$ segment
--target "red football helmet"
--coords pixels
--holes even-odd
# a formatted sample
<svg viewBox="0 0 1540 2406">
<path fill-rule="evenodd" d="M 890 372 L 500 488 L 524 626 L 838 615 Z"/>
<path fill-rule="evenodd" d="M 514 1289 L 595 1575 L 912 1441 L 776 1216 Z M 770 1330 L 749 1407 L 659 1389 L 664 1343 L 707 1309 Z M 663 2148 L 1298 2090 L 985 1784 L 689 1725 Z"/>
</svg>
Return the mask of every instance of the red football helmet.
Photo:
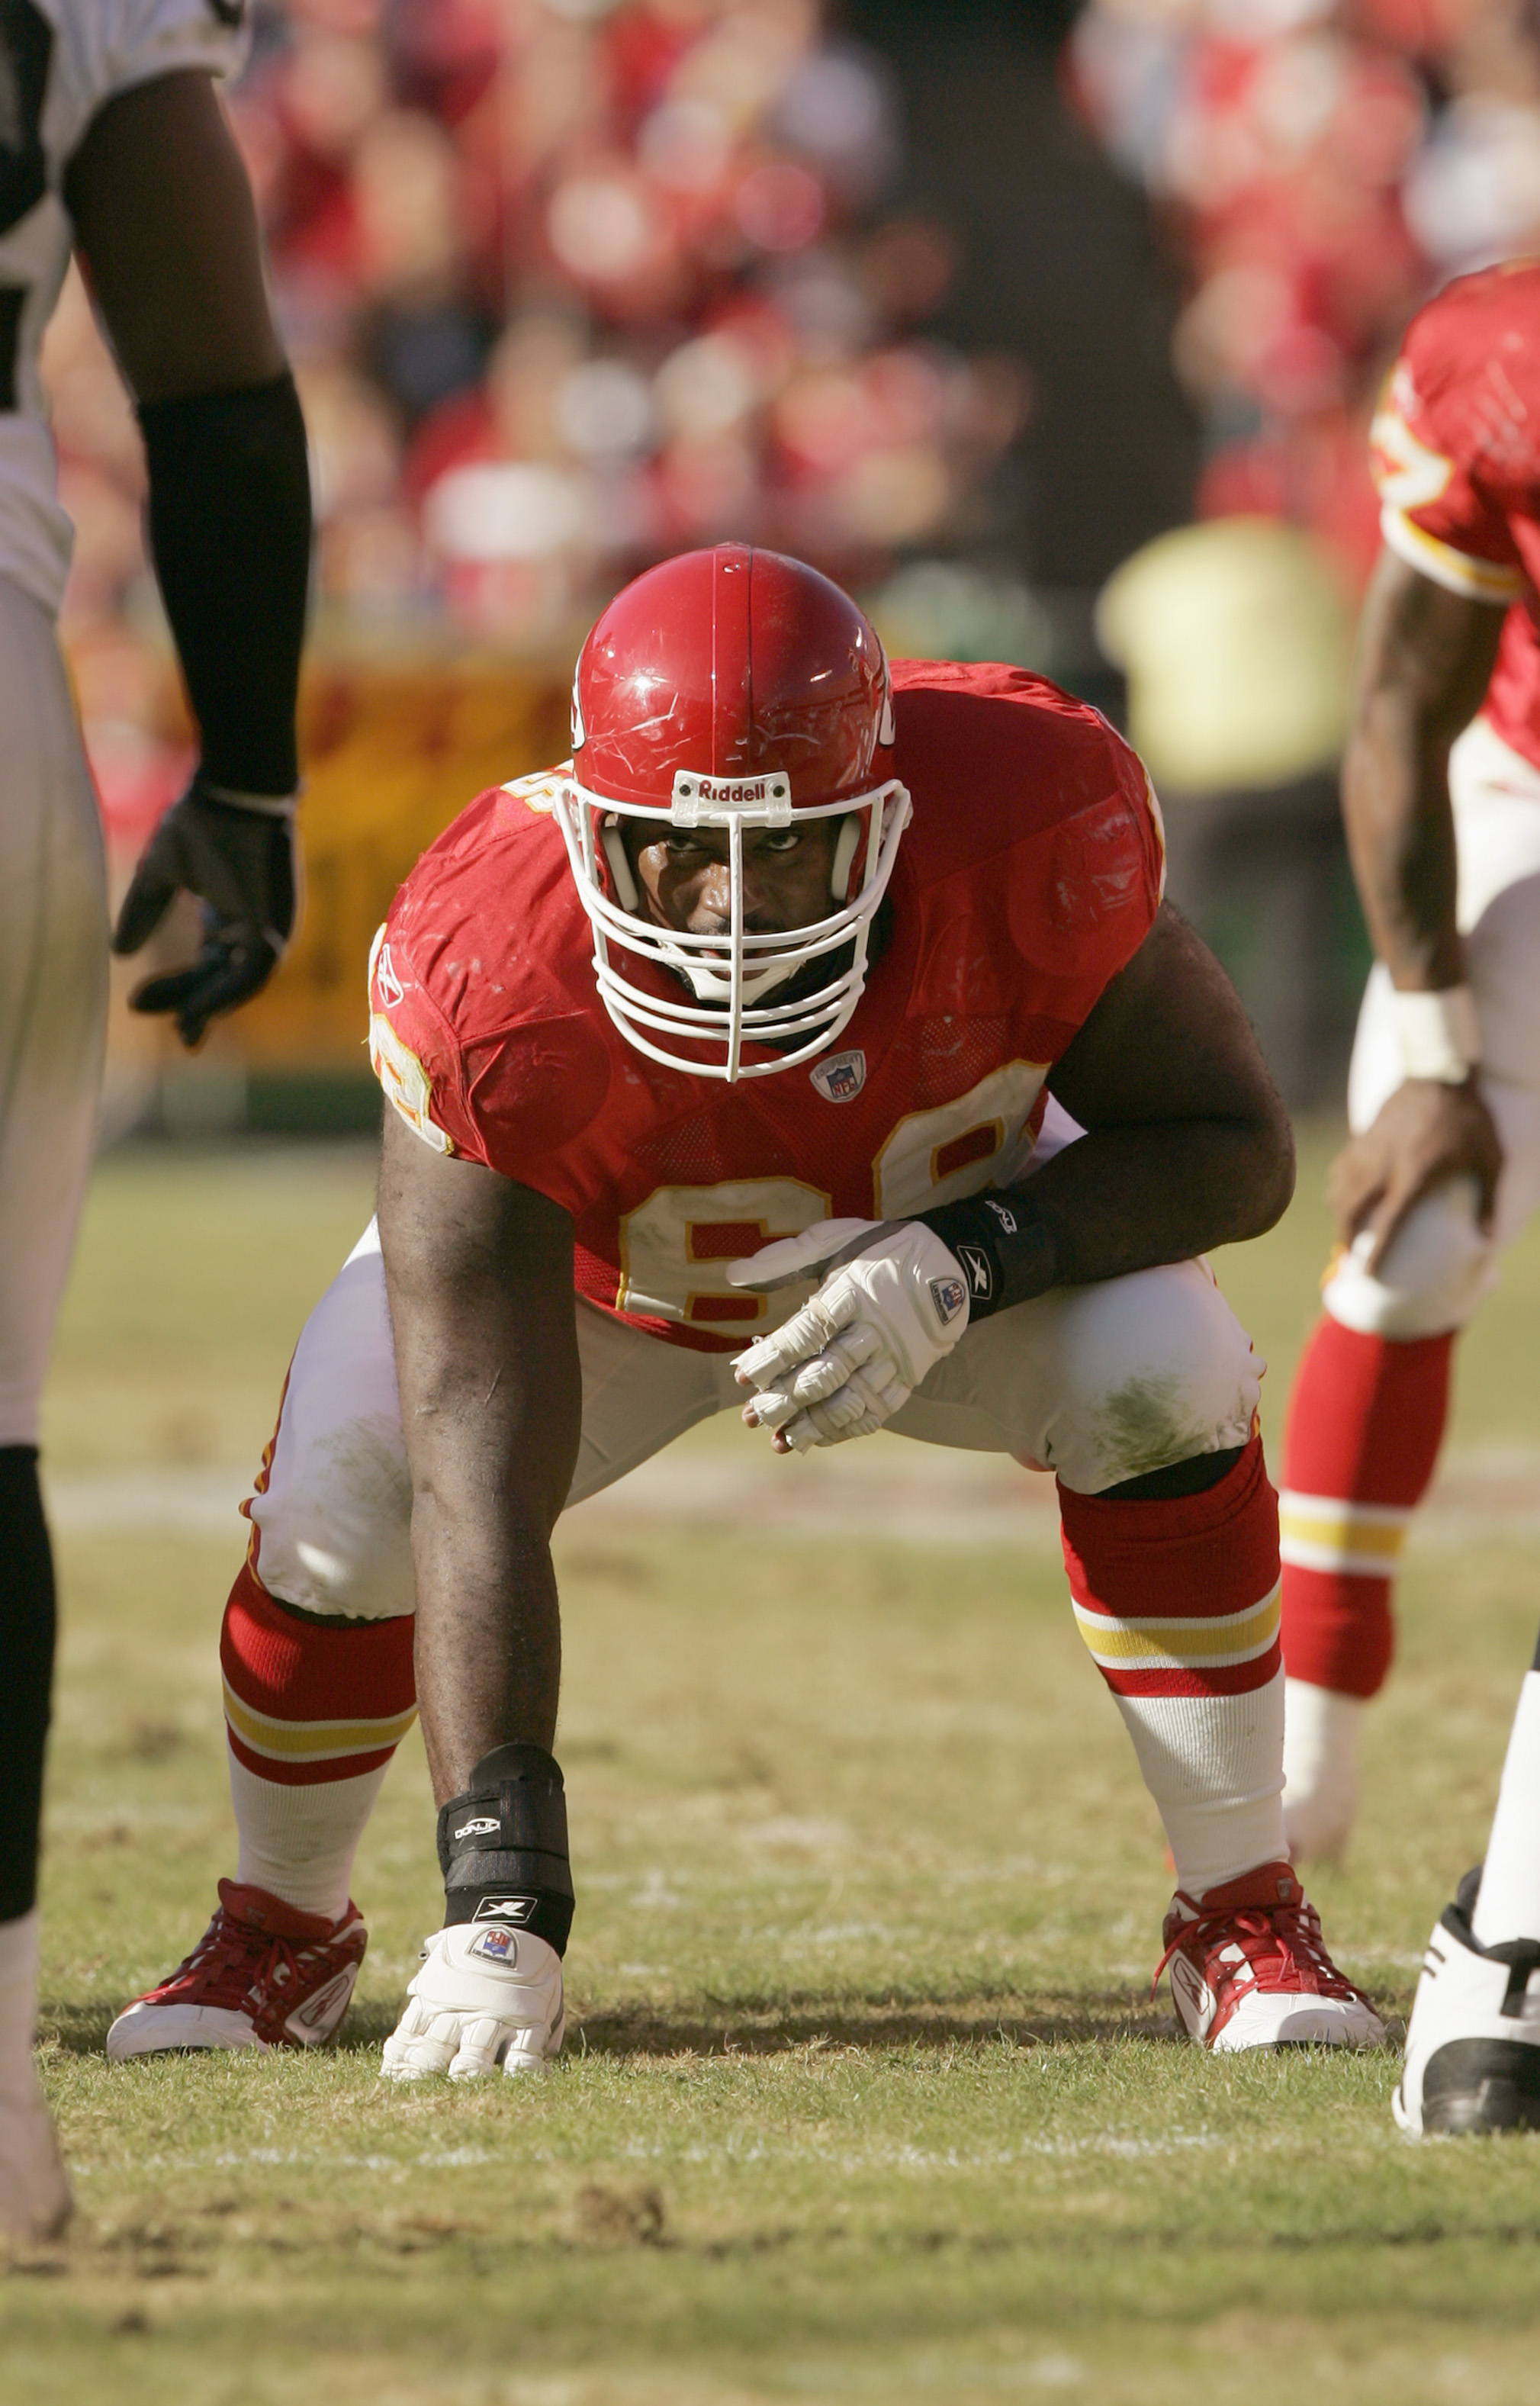
<svg viewBox="0 0 1540 2406">
<path fill-rule="evenodd" d="M 595 972 L 606 1009 L 629 1043 L 664 1065 L 730 1082 L 789 1069 L 827 1048 L 849 1022 L 864 989 L 870 926 L 891 875 L 911 800 L 893 771 L 894 719 L 886 659 L 869 620 L 837 587 L 802 562 L 739 544 L 676 557 L 638 577 L 613 601 L 586 641 L 573 680 L 573 770 L 556 804 L 580 894 L 595 931 Z M 728 934 L 681 933 L 646 921 L 618 828 L 623 816 L 728 830 L 731 922 Z M 794 817 L 840 817 L 828 917 L 786 934 L 744 932 L 742 829 L 788 827 Z M 611 945 L 674 971 L 696 999 L 673 1001 L 627 980 Z M 777 1004 L 763 1000 L 811 961 L 847 952 L 850 960 L 814 993 Z M 779 1046 L 775 1059 L 744 1065 L 744 1042 Z"/>
</svg>

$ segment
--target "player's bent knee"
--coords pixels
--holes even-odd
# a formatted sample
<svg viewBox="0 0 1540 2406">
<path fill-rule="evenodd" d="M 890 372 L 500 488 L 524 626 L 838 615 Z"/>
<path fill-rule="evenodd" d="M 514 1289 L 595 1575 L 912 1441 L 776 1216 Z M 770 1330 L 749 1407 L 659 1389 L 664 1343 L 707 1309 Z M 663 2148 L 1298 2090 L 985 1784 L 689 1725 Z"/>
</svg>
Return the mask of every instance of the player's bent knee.
<svg viewBox="0 0 1540 2406">
<path fill-rule="evenodd" d="M 272 1597 L 307 1613 L 361 1621 L 392 1620 L 415 1611 L 415 1584 L 410 1538 L 412 1488 L 397 1396 L 391 1333 L 376 1231 L 373 1224 L 306 1322 L 293 1358 L 264 1483 L 245 1507 L 258 1535 L 255 1568 Z"/>
<path fill-rule="evenodd" d="M 1465 1326 L 1491 1285 L 1495 1273 L 1494 1247 L 1478 1224 L 1475 1181 L 1461 1177 L 1434 1189 L 1414 1207 L 1387 1253 L 1378 1275 L 1371 1276 L 1363 1265 L 1373 1240 L 1362 1236 L 1338 1266 L 1323 1290 L 1324 1308 L 1336 1323 L 1361 1334 L 1402 1340 L 1421 1338 Z"/>
<path fill-rule="evenodd" d="M 276 1599 L 310 1613 L 356 1620 L 389 1620 L 415 1611 L 415 1578 L 411 1547 L 411 1483 L 398 1421 L 394 1416 L 377 1415 L 347 1422 L 318 1441 L 282 1482 L 251 1498 L 247 1510 L 259 1534 L 258 1567 L 262 1583 Z"/>
<path fill-rule="evenodd" d="M 1223 1451 L 1248 1443 L 1260 1394 L 1261 1362 L 1205 1265 L 1191 1261 L 1066 1292 L 1059 1402 L 1052 1431 L 1053 1465 L 1064 1485 L 1083 1493 L 1096 1493 L 1196 1456 Z"/>
</svg>

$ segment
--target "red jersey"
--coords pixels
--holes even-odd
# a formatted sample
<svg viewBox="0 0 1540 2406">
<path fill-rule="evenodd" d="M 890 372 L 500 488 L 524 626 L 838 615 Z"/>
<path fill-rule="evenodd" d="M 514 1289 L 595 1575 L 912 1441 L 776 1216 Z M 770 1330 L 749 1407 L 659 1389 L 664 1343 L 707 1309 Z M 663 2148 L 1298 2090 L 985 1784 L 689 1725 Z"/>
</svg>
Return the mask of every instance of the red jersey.
<svg viewBox="0 0 1540 2406">
<path fill-rule="evenodd" d="M 595 988 L 592 937 L 548 798 L 557 771 L 480 795 L 422 857 L 400 891 L 376 947 L 371 981 L 372 1054 L 386 1094 L 426 1140 L 540 1191 L 573 1216 L 578 1292 L 652 1335 L 705 1350 L 737 1350 L 796 1309 L 806 1287 L 757 1298 L 727 1285 L 729 1261 L 829 1216 L 901 1217 L 1019 1176 L 1041 1124 L 1046 1073 L 1152 924 L 1165 863 L 1158 811 L 1141 761 L 1095 711 L 1032 674 L 1007 667 L 896 663 L 897 765 L 913 801 L 889 891 L 890 934 L 837 1049 L 785 1073 L 730 1085 L 657 1065 L 633 1049 L 610 1021 Z M 668 971 L 637 963 L 627 971 L 672 991 Z"/>
<path fill-rule="evenodd" d="M 1540 262 L 1518 262 L 1455 280 L 1413 319 L 1372 432 L 1373 467 L 1382 502 L 1382 532 L 1391 548 L 1434 582 L 1489 602 L 1510 605 L 1482 715 L 1509 746 L 1540 767 Z"/>
</svg>

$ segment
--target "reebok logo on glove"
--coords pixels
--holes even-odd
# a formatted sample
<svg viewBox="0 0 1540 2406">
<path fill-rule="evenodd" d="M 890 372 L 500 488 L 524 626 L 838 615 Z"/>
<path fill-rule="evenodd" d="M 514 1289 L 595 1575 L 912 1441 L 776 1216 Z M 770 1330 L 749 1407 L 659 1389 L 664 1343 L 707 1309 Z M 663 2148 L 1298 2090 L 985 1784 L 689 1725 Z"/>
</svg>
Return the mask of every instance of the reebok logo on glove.
<svg viewBox="0 0 1540 2406">
<path fill-rule="evenodd" d="M 987 1302 L 992 1299 L 994 1292 L 994 1273 L 988 1255 L 978 1246 L 960 1243 L 954 1249 L 967 1274 L 970 1299 Z"/>
</svg>

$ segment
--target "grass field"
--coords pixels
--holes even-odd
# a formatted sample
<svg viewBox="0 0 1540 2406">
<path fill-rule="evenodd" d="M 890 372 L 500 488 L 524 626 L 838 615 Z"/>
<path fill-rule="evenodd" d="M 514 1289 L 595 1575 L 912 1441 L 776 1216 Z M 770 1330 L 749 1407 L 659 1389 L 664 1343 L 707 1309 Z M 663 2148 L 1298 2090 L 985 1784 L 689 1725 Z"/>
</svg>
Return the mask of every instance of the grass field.
<svg viewBox="0 0 1540 2406">
<path fill-rule="evenodd" d="M 1396 2055 L 1211 2059 L 1183 2045 L 1147 1991 L 1167 1887 L 1158 1831 L 1118 1721 L 1073 1630 L 1043 1499 L 970 1487 L 977 1465 L 885 1438 L 813 1464 L 776 1464 L 726 1422 L 678 1448 L 670 1484 L 584 1508 L 560 1532 L 569 1665 L 562 1734 L 581 1912 L 569 1963 L 575 2031 L 551 2081 L 395 2092 L 375 2082 L 377 2052 L 436 1906 L 431 1814 L 417 1738 L 403 1747 L 359 1863 L 373 1945 L 342 2045 L 322 2059 L 164 2060 L 108 2071 L 100 2042 L 115 2006 L 186 1950 L 233 1861 L 214 1641 L 242 1530 L 224 1504 L 265 1441 L 290 1344 L 368 1209 L 366 1149 L 119 1154 L 98 1176 L 50 1388 L 49 1437 L 66 1625 L 46 1858 L 45 2076 L 60 2116 L 80 2209 L 68 2244 L 29 2257 L 0 2290 L 0 2386 L 7 2400 L 371 2400 L 403 2406 L 731 2406 L 756 2399 L 974 2402 L 1053 2393 L 1155 2406 L 1215 2389 L 1256 2401 L 1533 2402 L 1540 2389 L 1540 2142 L 1407 2146 L 1389 2120 Z M 1411 1554 L 1398 1675 L 1371 1728 L 1365 1820 L 1352 1862 L 1312 1884 L 1340 1959 L 1404 2015 L 1431 1919 L 1484 1839 L 1506 1725 L 1540 1603 L 1540 1242 L 1529 1241 L 1466 1350 L 1448 1478 Z M 1264 1352 L 1275 1433 L 1324 1248 L 1322 1131 L 1306 1144 L 1299 1204 L 1274 1238 L 1217 1266 Z"/>
</svg>

